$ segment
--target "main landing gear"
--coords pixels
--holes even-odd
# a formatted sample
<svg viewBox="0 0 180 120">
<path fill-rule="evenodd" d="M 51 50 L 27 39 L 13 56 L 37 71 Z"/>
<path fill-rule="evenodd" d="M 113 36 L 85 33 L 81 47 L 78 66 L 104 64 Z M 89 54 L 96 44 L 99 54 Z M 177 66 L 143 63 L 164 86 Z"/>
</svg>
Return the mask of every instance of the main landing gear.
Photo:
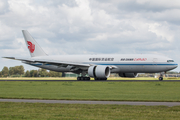
<svg viewBox="0 0 180 120">
<path fill-rule="evenodd" d="M 90 77 L 77 77 L 77 80 L 80 81 L 89 81 L 90 79 Z"/>
<path fill-rule="evenodd" d="M 90 77 L 86 77 L 87 73 L 86 71 L 82 71 L 79 77 L 77 77 L 77 80 L 80 81 L 89 81 L 90 79 Z M 94 80 L 97 81 L 103 81 L 104 79 L 104 81 L 108 79 L 106 78 L 96 78 L 95 76 Z"/>
<path fill-rule="evenodd" d="M 86 77 L 87 73 L 86 71 L 82 71 L 79 77 L 77 77 L 77 80 L 80 81 L 89 81 L 90 79 L 90 77 Z"/>
<path fill-rule="evenodd" d="M 89 81 L 90 79 L 90 77 L 77 77 L 77 80 L 80 81 Z M 95 81 L 100 81 L 107 80 L 107 78 L 94 78 Z"/>
<path fill-rule="evenodd" d="M 107 80 L 107 78 L 106 78 L 93 78 L 97 81 L 100 80 L 98 81 Z"/>
</svg>

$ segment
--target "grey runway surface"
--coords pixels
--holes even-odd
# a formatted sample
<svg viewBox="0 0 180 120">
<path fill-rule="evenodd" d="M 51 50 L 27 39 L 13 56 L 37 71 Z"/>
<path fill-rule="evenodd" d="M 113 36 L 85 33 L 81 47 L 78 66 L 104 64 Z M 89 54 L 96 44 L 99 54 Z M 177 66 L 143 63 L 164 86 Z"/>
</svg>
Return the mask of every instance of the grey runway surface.
<svg viewBox="0 0 180 120">
<path fill-rule="evenodd" d="M 96 80 L 98 81 L 94 80 L 90 80 L 88 81 L 83 81 L 84 82 L 180 82 L 180 80 L 165 80 L 161 81 L 157 80 Z M 72 80 L 0 80 L 1 81 L 24 81 L 26 82 L 30 81 L 35 82 L 33 81 L 38 82 L 82 82 L 82 81 Z"/>
<path fill-rule="evenodd" d="M 180 102 L 139 102 L 123 101 L 83 101 L 67 100 L 38 100 L 22 99 L 0 99 L 0 102 L 19 102 L 34 103 L 49 103 L 47 104 L 54 103 L 69 104 L 109 104 L 124 105 L 138 105 L 153 106 L 160 106 L 160 105 L 172 107 L 173 106 L 180 106 Z"/>
</svg>

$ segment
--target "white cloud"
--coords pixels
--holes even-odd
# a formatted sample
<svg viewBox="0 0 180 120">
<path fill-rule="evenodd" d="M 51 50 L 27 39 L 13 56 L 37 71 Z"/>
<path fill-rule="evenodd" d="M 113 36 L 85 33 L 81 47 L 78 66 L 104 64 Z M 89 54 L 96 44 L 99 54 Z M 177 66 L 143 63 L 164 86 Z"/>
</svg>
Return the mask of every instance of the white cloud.
<svg viewBox="0 0 180 120">
<path fill-rule="evenodd" d="M 161 37 L 163 40 L 166 40 L 170 42 L 173 42 L 174 38 L 173 31 L 169 30 L 170 29 L 166 26 L 168 25 L 162 25 L 158 23 L 152 23 L 154 24 L 149 24 L 149 31 L 150 31 L 156 34 L 157 36 L 157 38 L 158 36 L 161 41 Z"/>
<path fill-rule="evenodd" d="M 0 14 L 4 14 L 9 11 L 8 1 L 6 0 L 0 0 Z"/>
<path fill-rule="evenodd" d="M 176 55 L 180 50 L 178 46 L 180 37 L 180 22 L 179 24 L 180 5 L 178 0 L 174 2 L 167 0 L 119 0 L 111 0 L 113 1 L 103 0 L 50 0 L 0 0 L 0 44 L 1 56 L 12 56 L 29 57 L 29 53 L 24 42 L 21 30 L 26 28 L 42 47 L 47 54 L 87 54 L 98 53 L 103 54 L 110 53 L 159 53 L 173 58 L 178 61 L 180 57 Z M 0 62 L 5 64 L 0 64 L 1 69 L 4 65 L 11 66 L 17 64 L 21 64 L 17 61 L 13 62 L 1 59 Z"/>
<path fill-rule="evenodd" d="M 174 1 L 168 0 L 135 0 L 138 2 L 136 3 L 143 4 L 149 4 L 151 6 L 156 6 L 161 7 L 162 6 L 167 8 L 176 7 L 180 7 L 180 1 L 178 0 L 172 0 Z"/>
</svg>

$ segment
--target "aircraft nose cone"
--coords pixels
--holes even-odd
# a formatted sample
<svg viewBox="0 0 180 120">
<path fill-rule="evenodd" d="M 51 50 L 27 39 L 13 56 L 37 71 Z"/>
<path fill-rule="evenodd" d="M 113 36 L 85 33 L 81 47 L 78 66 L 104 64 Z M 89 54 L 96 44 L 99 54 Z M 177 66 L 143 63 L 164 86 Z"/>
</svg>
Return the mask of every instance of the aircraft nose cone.
<svg viewBox="0 0 180 120">
<path fill-rule="evenodd" d="M 178 64 L 176 62 L 174 65 L 174 68 L 177 68 L 178 66 Z"/>
</svg>

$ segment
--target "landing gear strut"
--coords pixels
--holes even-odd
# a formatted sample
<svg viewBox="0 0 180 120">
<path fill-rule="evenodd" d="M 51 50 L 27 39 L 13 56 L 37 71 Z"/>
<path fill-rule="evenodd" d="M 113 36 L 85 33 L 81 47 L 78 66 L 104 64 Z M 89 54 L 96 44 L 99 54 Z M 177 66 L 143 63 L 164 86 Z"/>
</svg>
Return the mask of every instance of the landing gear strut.
<svg viewBox="0 0 180 120">
<path fill-rule="evenodd" d="M 160 73 L 159 81 L 162 81 L 163 79 L 164 72 Z"/>
</svg>

